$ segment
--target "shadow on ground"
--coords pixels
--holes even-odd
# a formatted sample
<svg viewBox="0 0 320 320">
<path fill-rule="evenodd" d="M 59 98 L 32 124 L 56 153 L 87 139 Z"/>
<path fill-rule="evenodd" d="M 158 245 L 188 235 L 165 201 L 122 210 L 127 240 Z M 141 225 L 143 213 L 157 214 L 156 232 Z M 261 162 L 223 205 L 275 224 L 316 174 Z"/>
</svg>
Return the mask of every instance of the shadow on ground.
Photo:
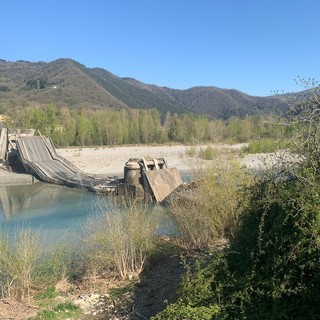
<svg viewBox="0 0 320 320">
<path fill-rule="evenodd" d="M 141 275 L 140 281 L 135 286 L 133 296 L 133 304 L 130 319 L 139 320 L 149 319 L 165 308 L 167 304 L 174 302 L 176 298 L 176 294 L 180 284 L 182 276 L 185 272 L 185 268 L 181 262 L 181 258 L 176 254 L 169 255 L 163 255 L 153 259 Z"/>
</svg>

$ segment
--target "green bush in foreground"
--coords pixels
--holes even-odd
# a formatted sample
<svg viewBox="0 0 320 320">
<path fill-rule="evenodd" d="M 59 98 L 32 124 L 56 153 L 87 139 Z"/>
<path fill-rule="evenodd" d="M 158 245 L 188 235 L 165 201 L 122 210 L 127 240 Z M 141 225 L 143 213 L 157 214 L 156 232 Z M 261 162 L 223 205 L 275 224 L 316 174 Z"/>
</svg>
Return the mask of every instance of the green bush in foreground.
<svg viewBox="0 0 320 320">
<path fill-rule="evenodd" d="M 66 302 L 64 303 L 60 303 L 50 310 L 44 310 L 40 312 L 34 317 L 30 317 L 29 320 L 55 320 L 64 319 L 72 317 L 74 317 L 81 314 L 81 309 L 71 302 Z"/>
<path fill-rule="evenodd" d="M 182 289 L 180 297 L 176 303 L 169 306 L 154 319 L 227 319 L 265 319 L 271 320 L 294 319 L 318 319 L 320 312 L 320 195 L 320 184 L 308 170 L 300 166 L 298 171 L 291 167 L 291 172 L 281 177 L 268 176 L 256 183 L 250 190 L 250 199 L 242 215 L 234 237 L 224 254 L 211 256 L 205 267 L 197 268 L 193 274 L 186 277 L 182 284 Z"/>
<path fill-rule="evenodd" d="M 252 192 L 250 204 L 245 212 L 236 236 L 226 256 L 227 269 L 219 270 L 219 281 L 213 285 L 223 289 L 223 309 L 227 319 L 316 319 L 320 313 L 319 303 L 320 299 L 320 267 L 319 263 L 320 255 L 319 239 L 320 233 L 320 213 L 319 184 L 312 185 L 295 177 L 284 177 L 282 181 L 278 178 L 264 181 L 256 185 Z"/>
<path fill-rule="evenodd" d="M 220 309 L 217 303 L 214 303 L 212 299 L 213 293 L 211 283 L 213 279 L 212 265 L 204 266 L 198 261 L 195 266 L 195 271 L 192 273 L 190 266 L 186 266 L 188 270 L 184 276 L 179 294 L 180 297 L 175 304 L 168 305 L 166 309 L 151 319 L 156 320 L 174 319 L 181 320 L 187 319 L 202 320 L 207 320 L 212 319 L 212 317 L 219 314 Z"/>
</svg>

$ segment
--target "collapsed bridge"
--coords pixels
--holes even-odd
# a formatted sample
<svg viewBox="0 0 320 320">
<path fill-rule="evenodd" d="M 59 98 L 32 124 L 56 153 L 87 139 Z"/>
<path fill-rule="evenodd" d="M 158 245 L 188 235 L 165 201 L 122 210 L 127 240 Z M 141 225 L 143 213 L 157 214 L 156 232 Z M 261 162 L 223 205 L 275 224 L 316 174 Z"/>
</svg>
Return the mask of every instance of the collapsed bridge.
<svg viewBox="0 0 320 320">
<path fill-rule="evenodd" d="M 168 168 L 164 159 L 130 159 L 126 164 L 124 168 L 124 178 L 112 177 L 103 178 L 83 172 L 78 168 L 64 158 L 58 155 L 51 139 L 41 136 L 35 136 L 35 130 L 10 130 L 6 128 L 0 128 L 0 167 L 7 170 L 18 172 L 25 172 L 31 174 L 42 181 L 55 184 L 84 189 L 91 191 L 108 193 L 113 192 L 117 192 L 125 190 L 130 192 L 136 197 L 143 199 L 151 199 L 157 202 L 161 202 L 166 197 L 182 183 L 180 175 L 176 168 Z"/>
<path fill-rule="evenodd" d="M 9 132 L 8 128 L 2 128 L 0 135 L 0 164 L 2 161 L 2 166 L 12 171 L 17 171 L 29 173 L 33 175 L 40 180 L 46 182 L 51 183 L 95 191 L 104 187 L 106 191 L 113 189 L 117 186 L 117 179 L 111 178 L 101 179 L 88 174 L 80 170 L 71 163 L 57 154 L 51 139 L 40 136 L 34 136 L 34 131 L 32 130 Z"/>
</svg>

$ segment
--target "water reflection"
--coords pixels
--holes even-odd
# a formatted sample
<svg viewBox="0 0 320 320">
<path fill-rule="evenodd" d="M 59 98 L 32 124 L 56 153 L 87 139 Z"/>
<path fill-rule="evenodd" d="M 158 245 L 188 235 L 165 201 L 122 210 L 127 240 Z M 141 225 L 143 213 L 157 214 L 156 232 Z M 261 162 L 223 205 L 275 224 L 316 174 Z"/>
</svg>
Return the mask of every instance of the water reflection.
<svg viewBox="0 0 320 320">
<path fill-rule="evenodd" d="M 56 213 L 63 209 L 62 213 L 67 214 L 78 209 L 82 209 L 82 203 L 92 202 L 92 194 L 81 190 L 77 190 L 68 188 L 39 182 L 31 185 L 15 186 L 0 186 L 0 215 L 2 219 L 6 221 L 23 219 L 41 215 L 47 216 L 53 213 Z"/>
<path fill-rule="evenodd" d="M 53 185 L 39 182 L 31 185 L 13 186 L 0 186 L 0 221 L 1 227 L 6 229 L 11 235 L 16 228 L 27 225 L 30 229 L 38 231 L 45 236 L 44 243 L 51 243 L 56 241 L 67 234 L 73 238 L 81 232 L 88 216 L 98 211 L 97 204 L 101 201 L 97 201 L 97 195 L 84 190 L 73 189 L 61 186 Z M 176 233 L 175 232 L 170 215 L 165 208 L 156 205 L 150 207 L 150 216 L 157 225 L 157 232 L 159 235 Z"/>
<path fill-rule="evenodd" d="M 46 238 L 46 242 L 51 242 L 56 240 L 70 231 L 71 229 L 79 231 L 83 222 L 92 210 L 91 208 L 95 200 L 95 196 L 87 191 L 71 189 L 70 188 L 42 183 L 35 183 L 37 184 L 18 186 L 0 186 L 0 220 L 2 228 L 6 227 L 6 230 L 11 234 L 17 227 L 26 226 L 33 230 L 40 231 Z"/>
</svg>

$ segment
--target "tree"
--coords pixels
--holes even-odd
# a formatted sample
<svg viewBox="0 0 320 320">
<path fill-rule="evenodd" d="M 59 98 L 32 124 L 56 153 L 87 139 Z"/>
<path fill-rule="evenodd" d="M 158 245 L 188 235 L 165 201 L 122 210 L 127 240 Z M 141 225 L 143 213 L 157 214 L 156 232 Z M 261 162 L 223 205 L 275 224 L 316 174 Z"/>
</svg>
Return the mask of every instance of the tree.
<svg viewBox="0 0 320 320">
<path fill-rule="evenodd" d="M 129 138 L 129 143 L 139 143 L 141 142 L 140 138 L 139 121 L 139 110 L 137 109 L 130 109 L 129 112 Z"/>
<path fill-rule="evenodd" d="M 123 142 L 123 130 L 122 123 L 119 112 L 115 111 L 110 111 L 109 116 L 110 116 L 108 128 L 107 126 L 107 138 L 108 144 L 114 145 L 117 144 L 122 144 Z"/>
<path fill-rule="evenodd" d="M 91 124 L 88 118 L 83 114 L 80 114 L 77 120 L 76 127 L 76 143 L 81 146 L 90 145 L 91 141 L 91 136 L 90 138 L 91 130 Z"/>
<path fill-rule="evenodd" d="M 309 170 L 311 170 L 318 179 L 319 177 L 320 163 L 320 159 L 319 155 L 320 151 L 320 88 L 317 82 L 308 78 L 308 80 L 300 79 L 307 90 L 302 96 L 294 96 L 288 101 L 289 109 L 286 124 L 291 130 L 291 146 L 292 152 L 301 155 L 304 159 L 303 163 L 308 166 Z"/>
<path fill-rule="evenodd" d="M 57 143 L 61 146 L 68 146 L 73 145 L 77 142 L 75 142 L 76 130 L 76 115 L 74 111 L 73 112 L 68 108 L 63 107 L 59 111 L 59 118 L 61 126 L 61 129 L 56 131 L 55 135 L 56 135 L 55 143 Z"/>
</svg>

